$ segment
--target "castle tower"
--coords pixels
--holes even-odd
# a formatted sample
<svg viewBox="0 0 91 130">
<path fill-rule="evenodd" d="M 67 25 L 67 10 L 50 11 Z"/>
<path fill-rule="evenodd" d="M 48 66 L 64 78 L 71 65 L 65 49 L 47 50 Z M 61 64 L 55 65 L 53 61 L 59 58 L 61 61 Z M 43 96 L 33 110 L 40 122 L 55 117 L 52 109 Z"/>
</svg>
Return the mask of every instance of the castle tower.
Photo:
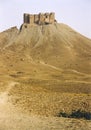
<svg viewBox="0 0 91 130">
<path fill-rule="evenodd" d="M 39 24 L 44 24 L 45 20 L 45 18 L 44 14 L 40 13 L 39 16 Z"/>
<path fill-rule="evenodd" d="M 34 24 L 34 15 L 29 15 L 29 22 L 30 24 Z"/>
<path fill-rule="evenodd" d="M 29 23 L 29 14 L 26 14 L 25 12 L 24 17 L 24 23 Z"/>
<path fill-rule="evenodd" d="M 35 14 L 34 17 L 34 23 L 38 24 L 39 20 L 39 15 Z"/>
<path fill-rule="evenodd" d="M 55 13 L 50 13 L 50 23 L 54 23 L 55 19 Z"/>
<path fill-rule="evenodd" d="M 49 13 L 45 13 L 45 23 L 48 24 L 50 23 L 50 14 Z"/>
</svg>

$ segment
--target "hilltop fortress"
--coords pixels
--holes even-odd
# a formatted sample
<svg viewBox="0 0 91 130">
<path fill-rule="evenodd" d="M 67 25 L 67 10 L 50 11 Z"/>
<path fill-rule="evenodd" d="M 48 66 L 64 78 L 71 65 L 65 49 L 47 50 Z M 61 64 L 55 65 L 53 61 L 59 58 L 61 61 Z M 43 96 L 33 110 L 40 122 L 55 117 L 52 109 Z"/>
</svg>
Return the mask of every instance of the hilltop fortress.
<svg viewBox="0 0 91 130">
<path fill-rule="evenodd" d="M 38 25 L 47 24 L 52 24 L 56 22 L 55 17 L 55 13 L 51 12 L 52 13 L 46 13 L 32 14 L 26 14 L 25 12 L 24 17 L 24 23 L 31 24 L 40 24 Z"/>
</svg>

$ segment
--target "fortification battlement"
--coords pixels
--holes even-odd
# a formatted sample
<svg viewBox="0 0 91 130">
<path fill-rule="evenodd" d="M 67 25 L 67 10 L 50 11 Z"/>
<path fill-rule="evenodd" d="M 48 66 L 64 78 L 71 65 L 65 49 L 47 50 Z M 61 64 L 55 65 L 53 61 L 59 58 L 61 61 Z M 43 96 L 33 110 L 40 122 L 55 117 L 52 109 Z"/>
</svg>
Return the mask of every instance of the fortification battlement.
<svg viewBox="0 0 91 130">
<path fill-rule="evenodd" d="M 45 24 L 51 24 L 55 22 L 56 22 L 55 17 L 55 13 L 51 12 L 52 13 L 46 13 L 32 14 L 26 14 L 25 12 L 24 17 L 24 23 L 31 24 L 40 24 L 38 25 Z"/>
</svg>

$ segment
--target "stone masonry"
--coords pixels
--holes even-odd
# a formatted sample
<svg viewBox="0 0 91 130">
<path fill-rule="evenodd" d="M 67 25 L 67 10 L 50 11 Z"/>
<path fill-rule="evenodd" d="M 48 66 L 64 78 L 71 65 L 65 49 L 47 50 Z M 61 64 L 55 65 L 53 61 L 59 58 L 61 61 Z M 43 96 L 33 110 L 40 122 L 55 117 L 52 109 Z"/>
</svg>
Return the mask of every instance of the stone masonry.
<svg viewBox="0 0 91 130">
<path fill-rule="evenodd" d="M 52 13 L 46 13 L 32 14 L 26 14 L 25 12 L 24 17 L 24 23 L 31 24 L 40 24 L 38 25 L 47 24 L 51 24 L 55 22 L 56 22 L 55 17 L 55 13 L 51 12 Z"/>
</svg>

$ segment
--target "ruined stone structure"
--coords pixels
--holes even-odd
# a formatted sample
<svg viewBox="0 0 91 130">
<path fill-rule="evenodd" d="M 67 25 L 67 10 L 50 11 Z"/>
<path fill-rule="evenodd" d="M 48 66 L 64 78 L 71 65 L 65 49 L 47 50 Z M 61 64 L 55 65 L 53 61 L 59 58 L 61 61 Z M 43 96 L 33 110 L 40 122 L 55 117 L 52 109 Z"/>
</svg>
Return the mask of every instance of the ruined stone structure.
<svg viewBox="0 0 91 130">
<path fill-rule="evenodd" d="M 31 24 L 40 24 L 38 25 L 45 24 L 51 24 L 55 22 L 56 22 L 55 17 L 55 13 L 46 13 L 42 14 L 44 13 L 40 13 L 38 14 L 24 14 L 24 23 Z"/>
</svg>

